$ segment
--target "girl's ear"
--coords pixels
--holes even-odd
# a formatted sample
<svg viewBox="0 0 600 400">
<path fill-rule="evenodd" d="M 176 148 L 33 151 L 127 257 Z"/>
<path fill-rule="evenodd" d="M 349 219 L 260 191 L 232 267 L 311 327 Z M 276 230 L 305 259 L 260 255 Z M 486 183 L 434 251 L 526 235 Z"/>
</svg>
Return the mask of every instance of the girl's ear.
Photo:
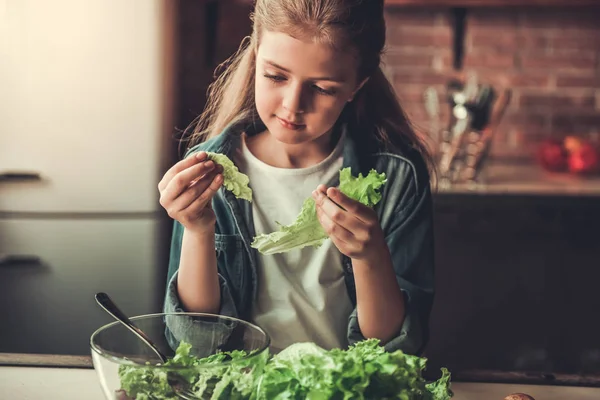
<svg viewBox="0 0 600 400">
<path fill-rule="evenodd" d="M 353 92 L 348 100 L 348 102 L 352 102 L 355 96 L 358 92 L 367 82 L 370 78 L 368 77 L 364 79 Z"/>
</svg>

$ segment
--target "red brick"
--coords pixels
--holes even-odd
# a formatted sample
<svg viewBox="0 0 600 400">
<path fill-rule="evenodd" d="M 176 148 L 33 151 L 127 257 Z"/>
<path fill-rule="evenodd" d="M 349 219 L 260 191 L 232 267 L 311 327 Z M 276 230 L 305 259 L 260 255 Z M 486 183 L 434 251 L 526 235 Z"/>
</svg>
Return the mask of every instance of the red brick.
<svg viewBox="0 0 600 400">
<path fill-rule="evenodd" d="M 416 112 L 417 116 L 422 119 L 428 119 L 427 111 L 425 107 L 424 94 L 428 86 L 426 85 L 402 85 L 397 87 L 396 91 L 401 104 L 403 108 L 412 112 Z M 436 89 L 438 90 L 439 110 L 440 119 L 444 121 L 449 117 L 450 110 L 445 97 L 445 87 L 439 85 Z"/>
<path fill-rule="evenodd" d="M 485 82 L 487 82 L 497 88 L 509 87 L 514 88 L 548 88 L 550 84 L 551 80 L 550 74 L 543 71 L 535 73 L 512 71 L 499 71 L 491 69 L 481 69 L 477 71 L 480 79 Z"/>
<path fill-rule="evenodd" d="M 519 50 L 527 50 L 534 49 L 538 51 L 546 50 L 550 45 L 551 40 L 549 33 L 545 32 L 527 31 L 522 31 L 518 34 L 517 41 L 517 46 Z"/>
<path fill-rule="evenodd" d="M 583 35 L 579 37 L 567 36 L 561 36 L 553 38 L 551 42 L 551 48 L 558 50 L 591 50 L 600 51 L 600 37 L 596 37 L 593 35 Z"/>
<path fill-rule="evenodd" d="M 516 51 L 526 49 L 535 49 L 542 50 L 548 47 L 550 40 L 550 32 L 528 31 L 520 31 L 512 27 L 498 26 L 477 26 L 467 32 L 471 44 L 474 49 L 483 48 L 498 51 Z"/>
<path fill-rule="evenodd" d="M 518 73 L 514 73 L 508 77 L 511 86 L 516 87 L 532 87 L 545 88 L 550 85 L 550 76 L 546 74 L 538 74 Z"/>
<path fill-rule="evenodd" d="M 529 111 L 517 111 L 516 104 L 512 104 L 509 108 L 509 113 L 503 118 L 503 125 L 510 126 L 517 126 L 521 129 L 527 132 L 540 132 L 549 130 L 550 125 L 549 116 L 545 113 L 537 113 Z"/>
<path fill-rule="evenodd" d="M 471 26 L 500 26 L 508 28 L 509 27 L 517 27 L 517 14 L 513 11 L 499 10 L 495 8 L 490 9 L 471 9 L 467 18 L 467 30 Z"/>
<path fill-rule="evenodd" d="M 483 49 L 498 52 L 514 52 L 517 48 L 517 36 L 515 32 L 500 32 L 496 29 L 489 31 L 485 31 L 473 32 L 470 37 L 470 42 L 472 47 L 477 50 Z"/>
<path fill-rule="evenodd" d="M 550 133 L 550 129 L 546 127 L 533 127 L 516 123 L 512 124 L 507 120 L 504 124 L 499 127 L 496 134 L 498 138 L 498 142 L 503 144 L 507 149 L 513 153 L 527 154 L 531 154 L 531 147 L 536 147 L 537 143 L 544 137 L 548 137 Z M 510 148 L 513 142 L 517 142 L 520 148 Z"/>
<path fill-rule="evenodd" d="M 581 109 L 593 109 L 595 105 L 595 96 L 591 95 L 571 95 L 571 96 L 563 94 L 522 94 L 519 99 L 519 103 L 521 107 L 559 108 L 574 107 Z"/>
<path fill-rule="evenodd" d="M 593 129 L 600 130 L 600 113 L 588 113 L 584 114 L 580 113 L 571 113 L 565 114 L 555 114 L 552 118 L 552 122 L 553 132 L 571 133 L 582 132 L 588 132 Z"/>
<path fill-rule="evenodd" d="M 453 68 L 453 56 L 452 54 L 448 52 L 449 53 L 445 53 L 438 56 L 441 61 L 441 67 L 444 69 Z"/>
<path fill-rule="evenodd" d="M 449 47 L 451 44 L 451 34 L 449 30 L 438 29 L 422 30 L 408 30 L 400 28 L 398 29 L 393 29 L 389 31 L 387 41 L 388 46 L 395 47 L 393 46 L 411 48 L 436 47 Z"/>
<path fill-rule="evenodd" d="M 556 77 L 556 87 L 566 87 L 589 88 L 600 88 L 600 76 L 596 75 L 560 75 Z"/>
<path fill-rule="evenodd" d="M 443 74 L 432 71 L 416 71 L 413 69 L 409 70 L 396 70 L 394 73 L 394 77 L 393 82 L 395 87 L 398 88 L 408 84 L 411 85 L 417 84 L 432 85 L 441 85 L 445 84 L 447 80 L 447 76 Z"/>
<path fill-rule="evenodd" d="M 561 19 L 560 15 L 565 13 L 565 10 L 549 9 L 545 9 L 540 7 L 533 9 L 520 11 L 521 26 L 525 28 L 542 28 L 549 29 L 558 27 Z"/>
<path fill-rule="evenodd" d="M 389 53 L 385 55 L 384 61 L 386 65 L 390 67 L 401 66 L 417 66 L 432 67 L 433 63 L 434 55 L 420 52 L 405 52 L 401 53 Z"/>
<path fill-rule="evenodd" d="M 578 26 L 568 27 L 563 26 L 553 32 L 553 36 L 559 38 L 578 39 L 582 39 L 591 38 L 596 40 L 600 39 L 600 25 L 593 29 L 582 26 Z"/>
<path fill-rule="evenodd" d="M 583 9 L 555 8 L 557 9 L 538 9 L 522 13 L 522 22 L 523 26 L 528 26 L 538 28 L 557 28 L 562 30 L 567 29 L 591 29 L 589 30 L 599 29 L 598 22 L 600 18 L 600 9 L 592 9 L 594 8 Z"/>
<path fill-rule="evenodd" d="M 593 70 L 595 69 L 596 61 L 596 55 L 592 53 L 582 52 L 557 53 L 551 54 L 540 53 L 530 52 L 532 53 L 521 54 L 521 67 L 525 69 L 530 68 L 553 69 L 570 69 Z"/>
<path fill-rule="evenodd" d="M 479 51 L 481 52 L 471 52 L 466 55 L 464 62 L 464 66 L 468 68 L 510 68 L 514 67 L 514 55 L 505 53 L 491 52 Z"/>
<path fill-rule="evenodd" d="M 442 21 L 448 18 L 442 16 L 443 14 L 436 9 L 416 9 L 396 8 L 386 7 L 385 14 L 386 25 L 389 27 L 403 26 L 408 27 L 423 26 L 428 27 L 432 27 L 437 25 L 439 21 Z"/>
</svg>

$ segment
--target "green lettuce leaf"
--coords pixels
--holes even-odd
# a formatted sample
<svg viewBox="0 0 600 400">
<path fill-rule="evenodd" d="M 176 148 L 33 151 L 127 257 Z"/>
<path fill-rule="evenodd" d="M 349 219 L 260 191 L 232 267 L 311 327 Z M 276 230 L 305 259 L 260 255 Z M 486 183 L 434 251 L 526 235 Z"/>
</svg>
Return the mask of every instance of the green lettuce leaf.
<svg viewBox="0 0 600 400">
<path fill-rule="evenodd" d="M 310 196 L 304 202 L 300 212 L 292 224 L 285 226 L 278 223 L 280 230 L 267 234 L 259 234 L 254 239 L 251 246 L 266 255 L 284 252 L 309 246 L 319 247 L 328 236 L 317 219 L 315 201 Z M 349 197 L 360 202 L 365 205 L 372 207 L 380 201 L 382 196 L 379 190 L 387 180 L 384 173 L 379 173 L 372 169 L 366 177 L 361 174 L 356 177 L 351 176 L 350 168 L 345 168 L 340 171 L 340 181 L 339 190 Z"/>
<path fill-rule="evenodd" d="M 453 393 L 450 388 L 450 381 L 451 375 L 447 368 L 441 368 L 442 373 L 442 377 L 436 381 L 425 385 L 429 393 L 427 400 L 449 400 L 453 397 Z"/>
<path fill-rule="evenodd" d="M 231 191 L 237 198 L 244 199 L 250 202 L 252 201 L 252 191 L 248 184 L 249 184 L 249 180 L 248 176 L 240 172 L 237 167 L 226 155 L 212 152 L 207 152 L 208 158 L 223 167 L 223 177 L 224 179 L 223 184 L 227 190 Z"/>
<path fill-rule="evenodd" d="M 339 190 L 347 196 L 367 206 L 372 207 L 378 203 L 381 200 L 382 196 L 379 190 L 385 183 L 387 181 L 384 173 L 378 174 L 375 170 L 371 170 L 367 176 L 364 178 L 360 172 L 358 177 L 353 177 L 351 174 L 350 168 L 345 168 L 340 171 L 340 181 Z"/>
</svg>

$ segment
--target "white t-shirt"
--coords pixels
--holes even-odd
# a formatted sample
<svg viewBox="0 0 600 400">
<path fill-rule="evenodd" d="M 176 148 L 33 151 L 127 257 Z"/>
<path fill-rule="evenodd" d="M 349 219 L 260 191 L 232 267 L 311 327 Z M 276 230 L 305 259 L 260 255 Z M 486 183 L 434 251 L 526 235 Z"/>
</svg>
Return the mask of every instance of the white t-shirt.
<svg viewBox="0 0 600 400">
<path fill-rule="evenodd" d="M 275 353 L 296 342 L 313 342 L 326 349 L 347 347 L 347 321 L 353 309 L 345 285 L 340 252 L 328 238 L 318 250 L 311 246 L 271 255 L 259 254 L 257 269 L 258 281 L 258 297 L 252 311 L 252 322 L 263 328 L 271 337 L 271 351 Z M 253 194 L 252 209 L 255 234 L 270 233 L 279 229 L 276 221 L 284 225 L 292 223 L 300 211 L 304 200 L 309 197 L 319 184 L 325 184 L 338 175 L 342 165 L 343 136 L 333 152 L 325 159 L 316 165 L 306 168 L 291 169 L 273 167 L 261 161 L 252 154 L 242 139 L 242 149 L 237 153 L 235 161 L 241 172 L 248 175 Z"/>
</svg>

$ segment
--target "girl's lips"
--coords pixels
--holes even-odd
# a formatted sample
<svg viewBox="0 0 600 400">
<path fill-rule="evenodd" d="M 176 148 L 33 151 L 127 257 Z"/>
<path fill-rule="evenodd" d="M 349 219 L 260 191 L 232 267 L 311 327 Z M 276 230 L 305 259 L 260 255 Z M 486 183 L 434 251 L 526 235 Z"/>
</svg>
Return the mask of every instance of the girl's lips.
<svg viewBox="0 0 600 400">
<path fill-rule="evenodd" d="M 298 130 L 305 126 L 306 125 L 300 124 L 296 124 L 284 119 L 280 118 L 281 117 L 276 117 L 280 124 L 285 128 L 292 130 Z"/>
</svg>

